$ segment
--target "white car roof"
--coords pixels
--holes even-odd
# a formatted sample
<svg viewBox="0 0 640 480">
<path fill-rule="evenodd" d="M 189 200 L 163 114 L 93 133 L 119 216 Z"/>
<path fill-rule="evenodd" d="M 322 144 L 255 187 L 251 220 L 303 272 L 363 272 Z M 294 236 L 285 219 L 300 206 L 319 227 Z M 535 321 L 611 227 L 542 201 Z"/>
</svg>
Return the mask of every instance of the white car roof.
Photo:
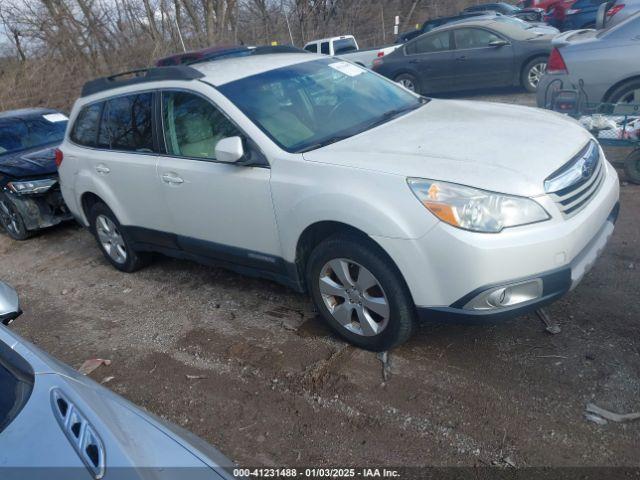
<svg viewBox="0 0 640 480">
<path fill-rule="evenodd" d="M 338 36 L 325 38 L 311 41 L 306 43 L 305 45 L 315 44 L 323 42 L 329 42 L 342 39 L 354 39 L 354 35 L 344 35 L 342 36 Z"/>
<path fill-rule="evenodd" d="M 291 53 L 283 54 L 250 55 L 243 57 L 234 57 L 226 59 L 220 59 L 209 62 L 205 62 L 192 65 L 192 68 L 196 69 L 205 75 L 203 80 L 215 86 L 219 86 L 243 78 L 259 74 L 271 70 L 327 57 L 323 55 L 308 53 Z"/>
</svg>

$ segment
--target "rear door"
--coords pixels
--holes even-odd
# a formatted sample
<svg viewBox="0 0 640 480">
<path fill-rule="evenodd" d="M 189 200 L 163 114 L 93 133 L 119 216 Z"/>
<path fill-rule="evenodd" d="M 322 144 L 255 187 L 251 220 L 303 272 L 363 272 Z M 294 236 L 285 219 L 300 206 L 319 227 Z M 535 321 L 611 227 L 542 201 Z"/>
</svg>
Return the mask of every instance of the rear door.
<svg viewBox="0 0 640 480">
<path fill-rule="evenodd" d="M 423 35 L 411 41 L 404 47 L 405 59 L 404 63 L 408 71 L 416 74 L 420 87 L 420 91 L 424 93 L 433 93 L 450 90 L 455 76 L 453 65 L 452 37 L 449 31 L 443 31 Z"/>
<path fill-rule="evenodd" d="M 510 41 L 493 31 L 484 28 L 468 27 L 454 29 L 455 51 L 454 60 L 455 85 L 458 90 L 512 85 L 514 77 L 514 49 Z M 500 46 L 494 46 L 491 42 L 502 42 L 508 43 Z"/>
<path fill-rule="evenodd" d="M 160 206 L 159 199 L 162 192 L 156 182 L 157 174 L 156 169 L 158 160 L 153 134 L 153 91 L 145 91 L 113 97 L 104 101 L 84 107 L 78 116 L 70 136 L 71 141 L 87 147 L 80 152 L 82 162 L 89 165 L 93 191 L 106 202 L 121 223 L 126 226 L 144 227 L 155 230 L 163 230 L 167 228 L 166 213 Z"/>
</svg>

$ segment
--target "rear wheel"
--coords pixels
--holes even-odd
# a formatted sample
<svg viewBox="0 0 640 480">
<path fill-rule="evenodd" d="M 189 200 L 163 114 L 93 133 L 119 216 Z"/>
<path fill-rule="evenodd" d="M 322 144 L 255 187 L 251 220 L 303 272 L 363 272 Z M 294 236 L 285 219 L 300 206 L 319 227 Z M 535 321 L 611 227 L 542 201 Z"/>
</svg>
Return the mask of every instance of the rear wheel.
<svg viewBox="0 0 640 480">
<path fill-rule="evenodd" d="M 547 58 L 540 57 L 530 61 L 523 70 L 522 79 L 522 86 L 529 92 L 534 93 L 536 92 L 540 81 L 542 77 L 546 72 L 547 66 Z"/>
<path fill-rule="evenodd" d="M 415 323 L 415 308 L 409 292 L 402 277 L 393 263 L 375 246 L 357 237 L 346 235 L 336 235 L 326 240 L 316 247 L 310 256 L 307 267 L 307 284 L 313 299 L 318 309 L 331 328 L 348 341 L 362 348 L 377 351 L 384 351 L 402 343 L 410 337 Z"/>
<path fill-rule="evenodd" d="M 90 220 L 91 230 L 99 245 L 106 259 L 118 270 L 129 273 L 137 270 L 148 264 L 150 258 L 150 254 L 137 252 L 132 248 L 132 243 L 123 229 L 121 225 L 111 210 L 104 203 L 97 203 L 91 208 L 90 215 Z"/>
<path fill-rule="evenodd" d="M 418 82 L 415 76 L 406 73 L 399 75 L 395 78 L 395 81 L 411 91 L 416 93 L 420 93 L 419 91 Z"/>
<path fill-rule="evenodd" d="M 636 104 L 640 105 L 640 79 L 632 80 L 624 83 L 615 89 L 609 96 L 609 103 L 619 103 Z"/>
<path fill-rule="evenodd" d="M 630 153 L 626 159 L 624 165 L 626 176 L 629 181 L 636 184 L 640 184 L 640 148 Z"/>
<path fill-rule="evenodd" d="M 25 240 L 30 237 L 30 233 L 26 228 L 25 224 L 19 212 L 13 203 L 4 195 L 0 194 L 0 224 L 8 235 L 15 240 Z"/>
</svg>

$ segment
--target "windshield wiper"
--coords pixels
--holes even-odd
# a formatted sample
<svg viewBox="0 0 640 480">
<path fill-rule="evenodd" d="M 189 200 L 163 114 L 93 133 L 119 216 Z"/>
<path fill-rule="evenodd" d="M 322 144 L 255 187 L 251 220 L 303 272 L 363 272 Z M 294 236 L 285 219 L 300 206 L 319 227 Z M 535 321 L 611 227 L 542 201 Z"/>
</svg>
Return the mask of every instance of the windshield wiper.
<svg viewBox="0 0 640 480">
<path fill-rule="evenodd" d="M 322 141 L 304 148 L 296 151 L 296 153 L 303 153 L 323 147 L 340 141 L 351 137 L 355 135 L 355 133 L 351 134 L 336 135 L 328 138 Z"/>
</svg>

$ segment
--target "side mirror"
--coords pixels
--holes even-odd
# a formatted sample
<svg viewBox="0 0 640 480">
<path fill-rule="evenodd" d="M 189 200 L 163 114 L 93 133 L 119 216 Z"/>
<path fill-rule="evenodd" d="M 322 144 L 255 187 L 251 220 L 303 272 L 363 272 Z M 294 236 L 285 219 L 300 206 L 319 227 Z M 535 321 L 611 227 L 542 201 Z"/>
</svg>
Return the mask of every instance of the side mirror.
<svg viewBox="0 0 640 480">
<path fill-rule="evenodd" d="M 497 48 L 510 45 L 510 44 L 508 41 L 501 39 L 497 40 L 494 40 L 489 43 L 489 46 Z"/>
<path fill-rule="evenodd" d="M 216 160 L 220 162 L 230 163 L 234 163 L 241 159 L 244 155 L 244 150 L 242 140 L 239 136 L 222 138 L 216 145 L 215 150 Z"/>
<path fill-rule="evenodd" d="M 20 310 L 19 299 L 15 290 L 7 284 L 0 282 L 0 321 L 5 325 L 9 325 L 14 320 L 21 315 L 22 311 Z"/>
</svg>

